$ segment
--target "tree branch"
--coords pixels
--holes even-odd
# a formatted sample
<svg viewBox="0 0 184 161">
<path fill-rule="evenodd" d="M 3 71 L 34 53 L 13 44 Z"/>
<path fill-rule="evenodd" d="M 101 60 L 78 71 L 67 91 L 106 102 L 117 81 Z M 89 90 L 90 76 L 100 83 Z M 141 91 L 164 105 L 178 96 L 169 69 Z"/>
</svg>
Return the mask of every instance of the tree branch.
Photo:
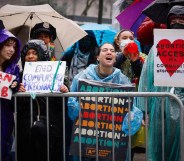
<svg viewBox="0 0 184 161">
<path fill-rule="evenodd" d="M 81 16 L 87 16 L 87 13 L 91 6 L 95 0 L 87 0 L 86 2 L 86 6 L 82 13 L 81 12 Z"/>
</svg>

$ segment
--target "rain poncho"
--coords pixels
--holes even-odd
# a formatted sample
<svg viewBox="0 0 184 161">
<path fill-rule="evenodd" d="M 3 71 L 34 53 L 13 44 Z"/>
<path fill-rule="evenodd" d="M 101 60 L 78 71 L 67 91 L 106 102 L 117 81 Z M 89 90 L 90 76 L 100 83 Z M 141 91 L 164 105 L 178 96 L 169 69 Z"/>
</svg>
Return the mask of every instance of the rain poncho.
<svg viewBox="0 0 184 161">
<path fill-rule="evenodd" d="M 14 119 L 13 114 L 14 106 L 12 102 L 12 101 L 0 98 L 1 104 L 1 140 L 2 160 L 5 161 L 9 161 L 10 159 L 10 153 L 11 147 L 12 135 L 14 124 Z M 20 82 L 19 81 L 19 69 L 17 65 L 16 65 L 20 57 L 20 43 L 19 41 L 15 36 L 5 29 L 1 30 L 0 31 L 0 43 L 1 43 L 5 42 L 8 38 L 12 37 L 13 38 L 17 41 L 17 49 L 13 55 L 10 60 L 6 61 L 8 62 L 4 67 L 3 72 L 5 72 L 11 74 L 16 75 L 16 81 Z"/>
<path fill-rule="evenodd" d="M 105 82 L 120 84 L 127 84 L 125 85 L 131 84 L 128 78 L 124 74 L 123 75 L 119 69 L 115 68 L 114 72 L 110 75 L 104 78 L 100 78 L 97 74 L 96 69 L 97 65 L 92 64 L 90 65 L 89 65 L 87 69 L 81 72 L 77 75 L 74 78 L 72 82 L 71 89 L 70 87 L 71 92 L 77 92 L 78 90 L 78 83 L 79 79 L 96 80 L 94 81 Z M 143 114 L 138 108 L 133 105 L 133 107 L 131 113 L 131 119 L 130 123 L 131 129 L 131 135 L 136 133 L 140 127 L 143 116 Z M 73 120 L 79 115 L 79 104 L 77 100 L 77 97 L 69 97 L 68 104 L 68 113 L 69 117 Z M 123 122 L 122 131 L 123 131 L 128 135 L 129 133 L 128 123 L 128 115 L 127 113 L 126 117 Z M 91 161 L 91 158 L 85 158 L 86 161 Z M 74 156 L 75 159 L 78 160 L 78 158 Z M 99 160 L 103 161 L 105 160 L 101 159 Z"/>
<path fill-rule="evenodd" d="M 166 99 L 165 105 L 164 110 L 165 108 L 164 118 L 163 118 L 165 122 L 165 146 L 164 144 L 165 150 L 165 161 L 179 161 L 179 134 L 180 130 L 179 121 L 179 114 L 180 114 L 178 105 L 175 100 L 171 99 Z M 162 159 L 162 137 L 161 112 L 161 107 L 162 103 L 160 98 L 154 97 L 148 99 L 148 112 L 149 116 L 148 137 L 148 160 L 153 161 L 161 161 Z M 166 87 L 154 86 L 154 54 L 152 49 L 151 49 L 146 62 L 145 63 L 143 67 L 140 79 L 138 92 L 170 92 L 171 88 L 170 87 Z M 184 103 L 184 88 L 175 88 L 174 92 Z M 137 107 L 138 107 L 143 111 L 145 111 L 144 106 L 144 99 L 142 98 L 138 98 L 138 102 Z"/>
<path fill-rule="evenodd" d="M 165 127 L 164 131 L 165 143 L 164 160 L 167 161 L 179 161 L 180 159 L 180 125 L 179 123 L 180 119 L 179 117 L 180 113 L 179 106 L 174 99 L 167 99 L 166 98 L 164 110 L 165 108 L 164 115 L 164 123 Z M 162 159 L 162 129 L 161 120 L 162 122 L 161 115 L 161 106 L 162 104 L 161 99 L 154 97 L 149 99 L 148 100 L 149 125 L 148 130 L 148 160 L 155 161 L 161 161 Z M 151 49 L 146 62 L 143 67 L 141 75 L 139 87 L 138 91 L 141 92 L 169 92 L 173 93 L 180 98 L 183 103 L 184 103 L 184 88 L 176 88 L 166 87 L 154 86 L 154 54 L 153 49 Z M 174 14 L 177 15 L 184 15 L 184 7 L 182 6 L 176 6 L 172 7 L 168 14 L 168 17 L 169 17 Z M 137 107 L 142 108 L 140 109 L 144 111 L 144 102 L 145 101 L 140 98 L 138 101 Z M 170 27 L 168 22 L 167 26 Z M 167 21 L 170 21 L 169 20 L 167 17 Z"/>
<path fill-rule="evenodd" d="M 123 75 L 119 69 L 115 68 L 114 72 L 110 75 L 103 79 L 98 76 L 95 69 L 97 65 L 94 65 L 92 64 L 85 70 L 81 72 L 77 75 L 74 78 L 71 87 L 71 92 L 77 92 L 78 90 L 78 83 L 79 79 L 96 80 L 94 81 L 105 82 L 120 84 L 131 84 L 128 78 L 124 75 Z M 79 112 L 79 104 L 76 97 L 69 97 L 68 104 L 68 111 L 69 117 L 73 120 L 78 116 Z M 131 131 L 132 129 L 131 134 L 133 134 L 139 129 L 142 119 L 143 114 L 142 113 L 141 111 L 136 108 L 138 107 L 133 106 L 132 112 L 131 116 L 134 116 L 132 117 L 137 119 L 136 120 L 135 122 L 133 121 L 131 119 L 131 124 L 132 126 Z M 126 126 L 125 128 L 123 125 L 123 131 L 127 134 L 129 133 L 127 129 L 129 128 Z M 139 121 L 139 125 L 135 128 L 134 123 Z M 122 124 L 124 125 L 129 125 L 126 123 Z"/>
</svg>

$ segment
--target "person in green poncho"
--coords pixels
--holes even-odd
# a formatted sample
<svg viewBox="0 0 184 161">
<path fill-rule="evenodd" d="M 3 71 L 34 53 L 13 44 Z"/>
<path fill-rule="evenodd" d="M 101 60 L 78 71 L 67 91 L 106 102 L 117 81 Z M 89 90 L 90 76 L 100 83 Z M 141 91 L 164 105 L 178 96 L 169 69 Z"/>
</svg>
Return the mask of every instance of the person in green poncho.
<svg viewBox="0 0 184 161">
<path fill-rule="evenodd" d="M 164 127 L 165 125 L 164 134 L 164 161 L 180 161 L 180 150 L 179 146 L 180 130 L 179 120 L 180 112 L 178 104 L 174 100 L 170 99 L 166 99 L 165 105 L 164 118 Z M 161 110 L 162 100 L 156 97 L 148 98 L 148 114 L 149 118 L 148 137 L 148 161 L 162 161 L 162 156 L 163 152 L 162 145 L 162 123 Z M 184 88 L 174 88 L 168 87 L 154 86 L 154 51 L 155 50 L 151 49 L 148 56 L 147 60 L 143 66 L 140 79 L 138 92 L 172 92 L 178 96 L 184 104 Z M 167 29 L 184 29 L 184 6 L 173 6 L 170 10 L 167 19 Z M 144 102 L 143 98 L 139 98 L 137 103 L 137 107 L 141 108 L 143 112 L 145 109 Z"/>
</svg>

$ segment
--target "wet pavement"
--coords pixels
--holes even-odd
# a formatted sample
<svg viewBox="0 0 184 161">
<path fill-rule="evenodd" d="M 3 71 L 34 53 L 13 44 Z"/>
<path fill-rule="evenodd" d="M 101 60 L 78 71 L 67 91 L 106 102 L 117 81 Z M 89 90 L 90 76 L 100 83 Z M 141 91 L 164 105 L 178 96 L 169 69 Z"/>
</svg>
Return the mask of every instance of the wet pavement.
<svg viewBox="0 0 184 161">
<path fill-rule="evenodd" d="M 146 161 L 146 158 L 145 153 L 135 153 L 134 156 L 133 161 Z"/>
</svg>

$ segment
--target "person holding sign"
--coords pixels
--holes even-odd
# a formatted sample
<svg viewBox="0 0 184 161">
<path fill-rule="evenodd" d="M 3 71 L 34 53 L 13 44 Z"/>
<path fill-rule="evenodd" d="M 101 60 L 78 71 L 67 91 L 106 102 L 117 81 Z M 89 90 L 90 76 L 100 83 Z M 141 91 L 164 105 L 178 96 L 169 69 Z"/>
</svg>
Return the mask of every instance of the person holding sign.
<svg viewBox="0 0 184 161">
<path fill-rule="evenodd" d="M 119 69 L 113 67 L 113 65 L 116 59 L 116 55 L 115 50 L 113 45 L 109 43 L 104 43 L 98 50 L 97 57 L 98 65 L 91 64 L 87 69 L 82 71 L 74 77 L 70 88 L 71 92 L 78 92 L 79 86 L 79 80 L 83 79 L 90 80 L 107 83 L 113 83 L 125 85 L 131 85 L 131 84 L 128 78 L 123 74 L 121 72 Z M 79 113 L 79 108 L 81 108 L 78 101 L 76 97 L 69 97 L 68 104 L 68 111 L 69 117 L 73 120 L 74 120 L 78 117 Z M 132 118 L 131 123 L 133 123 L 138 122 L 138 126 L 136 128 L 131 124 L 132 128 L 131 134 L 134 134 L 139 128 L 141 124 L 143 115 L 142 113 L 137 107 L 133 106 L 132 111 L 134 115 Z M 93 158 L 87 157 L 82 157 L 82 160 L 86 161 L 90 161 L 94 160 L 95 156 L 91 157 Z M 129 134 L 127 129 L 129 128 L 127 127 L 123 127 L 124 130 L 126 134 Z M 99 159 L 100 161 L 105 160 L 103 161 L 107 161 L 107 159 Z M 121 160 L 123 159 L 122 157 Z"/>
<path fill-rule="evenodd" d="M 46 123 L 46 97 L 40 97 L 33 99 L 33 118 L 34 124 L 30 129 L 30 109 L 26 106 L 30 104 L 30 98 L 23 97 L 18 100 L 18 106 L 19 104 L 17 117 L 18 125 L 18 161 L 32 160 L 37 161 L 37 160 L 42 161 L 47 161 L 47 142 L 46 138 L 47 134 Z M 54 97 L 50 97 L 49 100 L 49 106 L 50 138 L 50 161 L 58 161 L 62 160 L 62 129 L 63 131 L 62 124 L 63 124 L 62 119 L 63 112 L 62 105 L 62 100 Z M 26 62 L 45 61 L 49 61 L 49 54 L 46 46 L 44 41 L 35 39 L 28 41 L 22 50 L 21 57 L 23 68 Z M 66 78 L 64 84 L 60 88 L 60 92 L 65 93 L 69 91 L 67 86 L 68 84 Z M 24 83 L 20 83 L 19 92 L 26 92 L 26 90 L 23 84 Z M 39 115 L 39 120 L 38 118 Z"/>
<path fill-rule="evenodd" d="M 1 130 L 0 128 L 1 134 L 1 142 L 2 160 L 5 161 L 10 161 L 10 152 L 12 144 L 12 136 L 14 124 L 14 119 L 13 115 L 14 107 L 12 100 L 7 100 L 9 87 L 13 89 L 13 91 L 17 92 L 17 86 L 19 82 L 19 67 L 16 65 L 20 57 L 20 41 L 11 33 L 5 29 L 0 29 L 0 85 L 2 85 L 1 82 L 5 80 L 12 81 L 9 76 L 10 76 L 10 74 L 15 76 L 16 77 L 11 86 L 4 86 L 2 87 L 0 92 L 1 116 Z M 3 71 L 6 75 L 5 74 L 4 78 L 2 73 Z"/>
<path fill-rule="evenodd" d="M 179 126 L 180 112 L 178 105 L 174 99 L 166 99 L 164 102 L 164 107 L 162 108 L 162 100 L 155 97 L 151 97 L 153 98 L 148 99 L 148 114 L 149 118 L 148 139 L 148 160 L 157 161 L 161 161 L 163 156 L 162 141 L 163 138 L 161 137 L 162 133 L 162 124 L 161 126 L 162 119 L 164 119 L 164 148 L 165 146 L 164 153 L 164 160 L 167 161 L 171 160 L 174 161 L 180 161 L 179 135 L 180 125 Z M 148 55 L 146 63 L 144 64 L 140 79 L 138 92 L 170 92 L 176 94 L 181 100 L 184 104 L 184 88 L 176 87 L 170 87 L 165 85 L 161 86 L 155 86 L 154 83 L 155 82 L 154 78 L 162 73 L 158 74 L 157 72 L 154 76 L 154 64 L 155 60 L 154 57 L 157 53 L 154 52 L 153 46 Z M 175 35 L 172 31 L 172 29 L 184 29 L 184 6 L 173 6 L 170 10 L 167 19 L 167 23 L 168 33 L 171 33 L 174 40 Z M 177 48 L 173 43 L 171 48 L 165 48 L 166 45 L 163 44 L 163 48 L 165 53 L 169 51 L 174 51 L 174 53 L 178 51 L 184 54 L 184 49 Z M 137 106 L 143 111 L 145 111 L 145 106 L 143 98 L 138 98 L 138 102 Z M 164 110 L 164 118 L 161 115 L 161 109 L 165 109 Z M 166 41 L 166 36 L 162 38 Z M 167 58 L 166 54 L 163 58 Z M 154 39 L 157 35 L 154 35 Z M 180 31 L 184 32 L 184 30 Z M 153 44 L 156 46 L 157 44 Z M 169 73 L 166 74 L 169 75 Z M 173 73 L 176 74 L 178 73 Z"/>
</svg>

